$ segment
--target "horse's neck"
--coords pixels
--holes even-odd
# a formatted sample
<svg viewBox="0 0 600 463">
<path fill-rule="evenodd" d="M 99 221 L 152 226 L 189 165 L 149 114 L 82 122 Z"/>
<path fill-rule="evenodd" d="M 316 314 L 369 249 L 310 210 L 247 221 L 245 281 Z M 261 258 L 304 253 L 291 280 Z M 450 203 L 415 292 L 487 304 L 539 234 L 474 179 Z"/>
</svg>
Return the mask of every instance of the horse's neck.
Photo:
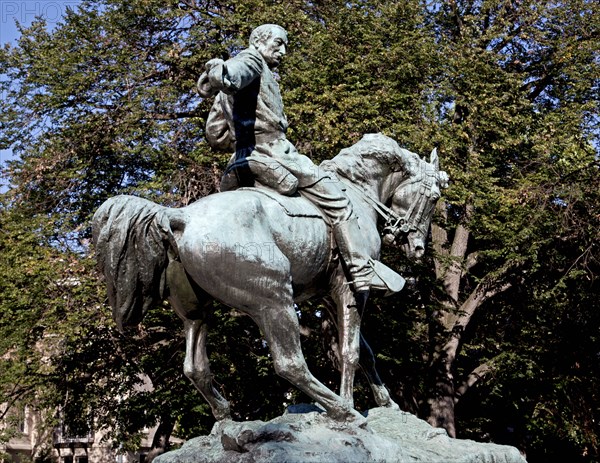
<svg viewBox="0 0 600 463">
<path fill-rule="evenodd" d="M 355 187 L 371 198 L 384 204 L 388 202 L 400 184 L 404 180 L 405 174 L 402 172 L 385 173 L 381 173 L 370 175 L 369 178 L 353 178 L 352 180 L 343 176 L 340 177 L 343 183 L 348 184 Z"/>
<path fill-rule="evenodd" d="M 344 184 L 350 186 L 346 189 L 346 193 L 350 200 L 353 208 L 359 217 L 365 218 L 369 217 L 372 221 L 377 222 L 377 214 L 374 208 L 367 201 L 364 196 L 368 196 L 379 201 L 379 185 L 372 183 L 353 181 L 341 176 L 340 181 Z"/>
<path fill-rule="evenodd" d="M 326 161 L 326 165 L 330 166 L 331 170 L 346 184 L 350 184 L 358 188 L 371 198 L 383 203 L 386 203 L 391 197 L 405 175 L 403 172 L 391 172 L 389 168 L 380 162 L 365 162 L 360 165 L 354 165 L 342 159 L 340 160 L 336 157 L 330 161 Z"/>
<path fill-rule="evenodd" d="M 379 200 L 384 203 L 387 203 L 391 198 L 400 185 L 407 177 L 406 172 L 393 172 L 384 179 L 383 178 L 379 188 Z"/>
</svg>

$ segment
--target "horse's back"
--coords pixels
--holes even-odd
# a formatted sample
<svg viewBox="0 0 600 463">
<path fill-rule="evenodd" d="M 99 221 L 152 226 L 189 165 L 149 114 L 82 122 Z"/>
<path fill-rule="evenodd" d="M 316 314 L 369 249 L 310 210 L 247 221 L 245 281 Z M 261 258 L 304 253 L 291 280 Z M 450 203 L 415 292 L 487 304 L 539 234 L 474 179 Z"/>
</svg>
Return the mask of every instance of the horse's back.
<svg viewBox="0 0 600 463">
<path fill-rule="evenodd" d="M 255 190 L 238 190 L 210 195 L 184 208 L 171 211 L 172 223 L 180 257 L 187 271 L 204 290 L 227 303 L 236 306 L 276 299 L 288 293 L 298 296 L 301 291 L 310 291 L 327 268 L 330 255 L 329 231 L 327 225 L 314 205 L 300 197 L 283 197 L 274 198 Z M 289 211 L 304 210 L 304 216 L 292 216 Z"/>
</svg>

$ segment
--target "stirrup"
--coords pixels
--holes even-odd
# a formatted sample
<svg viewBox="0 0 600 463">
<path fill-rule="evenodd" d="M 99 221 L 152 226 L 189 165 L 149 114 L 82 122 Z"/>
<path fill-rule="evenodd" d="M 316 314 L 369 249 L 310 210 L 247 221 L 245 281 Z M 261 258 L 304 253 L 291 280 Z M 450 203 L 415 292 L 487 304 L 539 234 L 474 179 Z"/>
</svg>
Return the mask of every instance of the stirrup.
<svg viewBox="0 0 600 463">
<path fill-rule="evenodd" d="M 354 286 L 356 292 L 372 290 L 380 290 L 385 291 L 384 297 L 390 296 L 402 290 L 405 284 L 405 279 L 397 273 L 382 263 L 373 259 L 369 259 L 368 263 L 368 267 L 371 271 L 368 276 L 358 277 L 351 281 L 346 282 L 345 284 Z"/>
<path fill-rule="evenodd" d="M 370 285 L 371 289 L 386 291 L 384 298 L 402 290 L 405 284 L 405 279 L 397 273 L 379 261 L 371 259 L 369 261 L 369 265 L 373 270 L 373 276 Z"/>
</svg>

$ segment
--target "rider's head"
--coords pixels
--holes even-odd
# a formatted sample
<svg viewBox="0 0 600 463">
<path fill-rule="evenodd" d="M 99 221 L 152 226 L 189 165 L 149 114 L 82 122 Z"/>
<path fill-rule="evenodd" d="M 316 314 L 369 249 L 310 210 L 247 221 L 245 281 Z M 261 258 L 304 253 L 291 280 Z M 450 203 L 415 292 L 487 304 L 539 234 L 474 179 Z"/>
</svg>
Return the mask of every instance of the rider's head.
<svg viewBox="0 0 600 463">
<path fill-rule="evenodd" d="M 259 52 L 270 68 L 276 68 L 280 63 L 282 58 L 286 53 L 286 47 L 288 43 L 287 32 L 280 26 L 273 24 L 264 24 L 253 30 L 250 36 L 250 46 L 259 51 Z"/>
</svg>

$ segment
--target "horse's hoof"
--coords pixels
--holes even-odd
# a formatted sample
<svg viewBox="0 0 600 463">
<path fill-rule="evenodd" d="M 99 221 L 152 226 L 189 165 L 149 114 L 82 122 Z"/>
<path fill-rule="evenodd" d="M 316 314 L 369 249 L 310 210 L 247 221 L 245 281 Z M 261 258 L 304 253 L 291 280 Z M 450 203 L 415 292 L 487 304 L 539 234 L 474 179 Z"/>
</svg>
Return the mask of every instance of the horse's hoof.
<svg viewBox="0 0 600 463">
<path fill-rule="evenodd" d="M 339 413 L 328 413 L 329 416 L 336 421 L 364 428 L 367 426 L 367 419 L 361 414 L 357 411 L 352 408 L 350 409 L 346 409 Z"/>
<path fill-rule="evenodd" d="M 398 404 L 392 400 L 391 399 L 383 406 L 386 408 L 397 411 L 401 411 L 401 410 Z"/>
</svg>

